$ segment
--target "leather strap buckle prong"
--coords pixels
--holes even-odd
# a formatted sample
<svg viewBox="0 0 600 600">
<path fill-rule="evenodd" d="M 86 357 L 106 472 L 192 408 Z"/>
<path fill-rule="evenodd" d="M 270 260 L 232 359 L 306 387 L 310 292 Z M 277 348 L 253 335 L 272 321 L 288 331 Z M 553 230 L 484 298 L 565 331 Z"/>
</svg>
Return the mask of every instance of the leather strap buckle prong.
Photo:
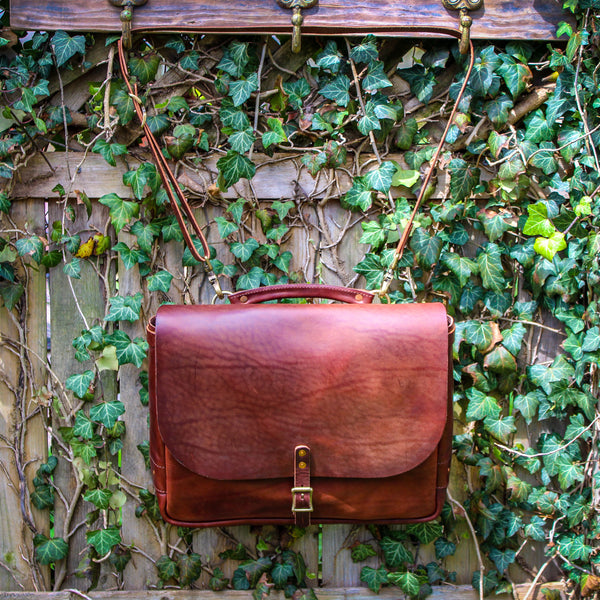
<svg viewBox="0 0 600 600">
<path fill-rule="evenodd" d="M 292 509 L 291 509 L 293 513 L 304 512 L 313 512 L 313 487 L 295 487 L 291 489 L 293 497 L 292 505 Z M 309 506 L 305 508 L 297 508 L 296 504 L 297 498 L 297 494 L 309 494 Z"/>
</svg>

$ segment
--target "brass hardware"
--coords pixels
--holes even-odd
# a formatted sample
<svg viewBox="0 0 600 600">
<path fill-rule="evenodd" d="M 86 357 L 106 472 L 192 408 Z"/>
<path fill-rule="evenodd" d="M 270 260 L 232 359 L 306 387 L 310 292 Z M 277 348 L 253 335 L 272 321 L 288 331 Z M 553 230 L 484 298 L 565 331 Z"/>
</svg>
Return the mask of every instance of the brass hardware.
<svg viewBox="0 0 600 600">
<path fill-rule="evenodd" d="M 304 18 L 301 12 L 302 9 L 310 8 L 318 4 L 318 0 L 277 0 L 277 3 L 284 8 L 292 9 L 293 13 L 291 21 L 293 26 L 292 41 L 292 52 L 296 53 L 300 52 L 301 46 L 301 28 Z"/>
<path fill-rule="evenodd" d="M 240 301 L 243 303 L 246 303 L 248 300 L 248 296 L 244 295 L 240 297 Z"/>
<path fill-rule="evenodd" d="M 298 452 L 298 456 L 301 457 L 302 457 L 306 456 L 307 452 L 305 449 L 300 449 Z"/>
<path fill-rule="evenodd" d="M 355 300 L 358 302 L 362 302 L 363 300 L 363 295 L 361 294 L 356 294 L 355 296 Z"/>
<path fill-rule="evenodd" d="M 305 462 L 300 462 L 299 461 L 298 466 L 301 469 L 305 469 L 307 467 L 307 463 Z"/>
<path fill-rule="evenodd" d="M 461 38 L 459 44 L 460 54 L 467 54 L 469 49 L 470 39 L 470 28 L 472 24 L 472 18 L 468 13 L 470 11 L 477 10 L 483 6 L 483 0 L 441 0 L 444 7 L 450 10 L 460 10 L 460 16 L 459 18 Z"/>
<path fill-rule="evenodd" d="M 293 497 L 292 512 L 313 512 L 313 487 L 295 487 L 291 489 Z M 309 494 L 309 507 L 305 508 L 296 508 L 296 494 Z"/>
<path fill-rule="evenodd" d="M 120 15 L 120 19 L 122 24 L 122 33 L 123 45 L 126 50 L 130 49 L 132 45 L 131 27 L 133 16 L 133 8 L 146 4 L 147 0 L 110 0 L 111 4 L 118 7 L 122 7 L 123 9 Z"/>
</svg>

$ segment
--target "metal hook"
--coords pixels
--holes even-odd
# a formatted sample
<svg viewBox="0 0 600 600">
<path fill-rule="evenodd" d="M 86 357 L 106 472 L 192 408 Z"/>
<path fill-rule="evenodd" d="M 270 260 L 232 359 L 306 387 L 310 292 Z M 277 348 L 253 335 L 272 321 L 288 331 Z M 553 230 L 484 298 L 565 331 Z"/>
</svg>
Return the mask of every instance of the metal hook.
<svg viewBox="0 0 600 600">
<path fill-rule="evenodd" d="M 483 6 L 483 0 L 441 0 L 444 7 L 450 10 L 460 10 L 459 24 L 460 22 L 459 29 L 461 36 L 459 43 L 459 49 L 461 54 L 467 54 L 469 50 L 470 38 L 470 29 L 473 21 L 471 16 L 469 15 L 469 11 L 477 10 Z"/>
<path fill-rule="evenodd" d="M 109 0 L 112 5 L 123 8 L 123 9 L 120 15 L 120 19 L 122 24 L 122 35 L 123 45 L 126 50 L 130 49 L 132 45 L 132 40 L 131 27 L 133 16 L 133 8 L 146 4 L 147 0 Z"/>
<path fill-rule="evenodd" d="M 283 7 L 293 10 L 292 21 L 293 28 L 292 39 L 292 52 L 296 53 L 300 52 L 301 46 L 301 28 L 304 18 L 301 12 L 302 9 L 310 8 L 318 4 L 318 0 L 277 0 L 278 4 Z"/>
</svg>

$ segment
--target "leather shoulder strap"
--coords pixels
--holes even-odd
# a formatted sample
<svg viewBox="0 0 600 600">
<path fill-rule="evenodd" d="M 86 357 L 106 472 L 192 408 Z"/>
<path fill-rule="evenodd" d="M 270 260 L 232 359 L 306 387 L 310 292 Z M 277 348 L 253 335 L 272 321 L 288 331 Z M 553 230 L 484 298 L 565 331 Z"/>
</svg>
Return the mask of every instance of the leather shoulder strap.
<svg viewBox="0 0 600 600">
<path fill-rule="evenodd" d="M 195 217 L 186 197 L 161 150 L 161 146 L 147 124 L 145 110 L 139 97 L 136 84 L 132 84 L 129 75 L 122 38 L 118 43 L 119 62 L 123 77 L 149 145 L 150 150 L 187 246 L 195 259 L 204 264 L 210 281 L 220 299 L 224 296 L 210 261 L 210 252 L 208 243 Z M 415 203 L 413 210 L 395 250 L 393 261 L 384 276 L 381 289 L 374 292 L 383 296 L 388 292 L 395 270 L 408 242 L 413 224 L 435 170 L 447 136 L 464 93 L 474 64 L 474 46 L 469 40 L 469 64 L 463 82 L 441 138 L 429 166 Z M 452 29 L 435 27 L 412 28 L 406 27 L 406 31 L 435 33 L 461 39 L 461 32 Z M 193 243 L 192 235 L 185 224 L 184 213 L 192 230 L 198 238 L 202 247 L 202 255 Z"/>
</svg>

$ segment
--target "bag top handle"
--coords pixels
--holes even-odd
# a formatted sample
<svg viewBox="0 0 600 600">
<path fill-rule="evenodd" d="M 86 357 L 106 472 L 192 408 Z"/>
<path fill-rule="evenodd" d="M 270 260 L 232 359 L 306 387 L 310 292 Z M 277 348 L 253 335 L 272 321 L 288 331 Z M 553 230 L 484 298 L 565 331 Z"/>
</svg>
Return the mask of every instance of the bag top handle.
<svg viewBox="0 0 600 600">
<path fill-rule="evenodd" d="M 167 194 L 171 206 L 183 235 L 186 244 L 194 258 L 203 264 L 209 280 L 218 298 L 224 298 L 224 293 L 210 261 L 210 251 L 208 243 L 195 217 L 188 201 L 165 157 L 162 153 L 160 145 L 147 123 L 146 113 L 141 100 L 138 95 L 137 84 L 131 83 L 125 55 L 124 41 L 122 37 L 118 42 L 118 52 L 121 71 L 130 96 L 133 101 L 135 110 L 149 144 L 150 150 Z M 415 202 L 413 210 L 396 247 L 392 262 L 383 277 L 381 289 L 371 291 L 382 298 L 388 293 L 397 266 L 402 256 L 409 239 L 413 224 L 440 157 L 447 136 L 467 86 L 473 68 L 475 56 L 473 42 L 468 39 L 469 61 L 464 79 L 442 135 L 432 159 Z M 450 36 L 462 41 L 464 46 L 466 42 L 462 31 L 439 27 L 425 27 L 421 28 L 407 27 L 397 29 L 404 31 L 427 32 Z M 191 228 L 198 238 L 203 250 L 202 255 L 193 243 L 192 236 L 184 221 L 184 213 Z"/>
</svg>

